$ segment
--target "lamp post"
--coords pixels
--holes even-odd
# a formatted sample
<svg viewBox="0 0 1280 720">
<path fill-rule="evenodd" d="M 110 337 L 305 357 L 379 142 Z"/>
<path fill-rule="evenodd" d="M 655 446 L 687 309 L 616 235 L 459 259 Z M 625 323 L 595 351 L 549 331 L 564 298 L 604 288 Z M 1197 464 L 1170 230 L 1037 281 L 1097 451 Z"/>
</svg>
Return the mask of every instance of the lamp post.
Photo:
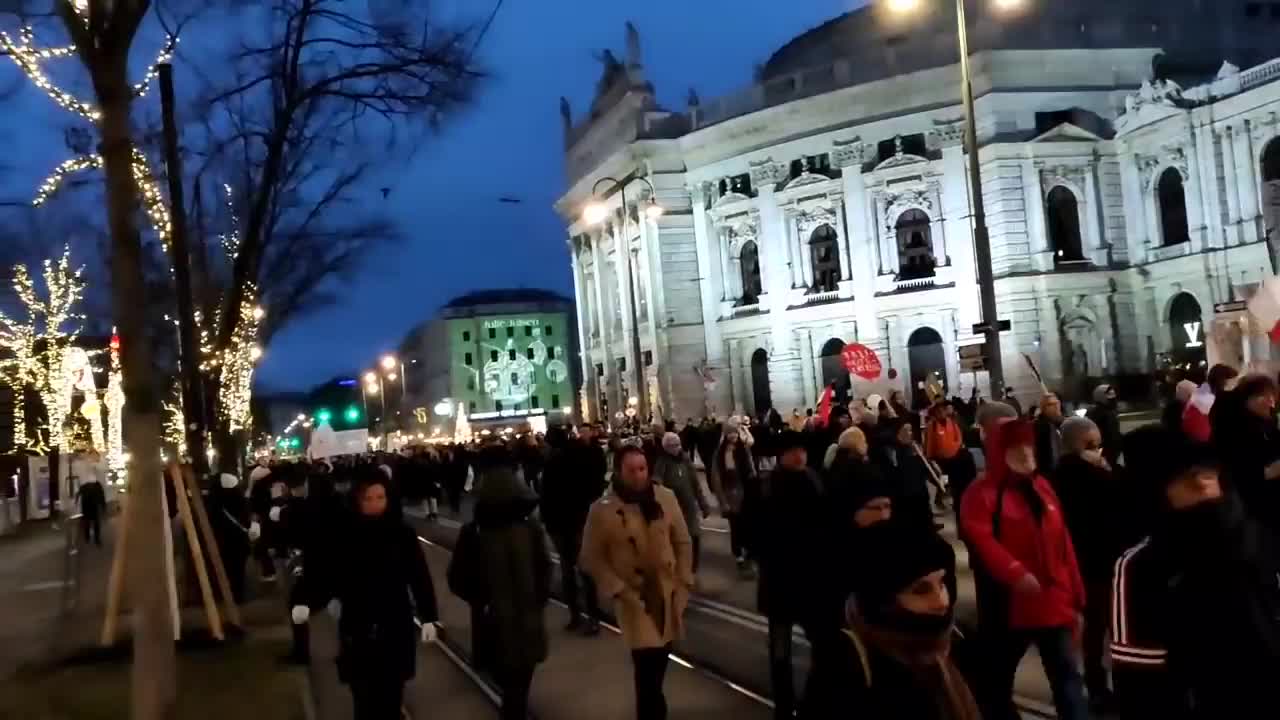
<svg viewBox="0 0 1280 720">
<path fill-rule="evenodd" d="M 985 329 L 987 352 L 986 360 L 992 397 L 998 399 L 1003 395 L 1004 383 L 997 300 L 995 293 L 989 234 L 986 222 L 978 153 L 976 123 L 969 53 L 965 0 L 955 0 L 965 127 L 965 147 L 968 158 L 968 172 L 974 224 L 974 250 L 978 276 L 982 319 Z M 890 7 L 897 12 L 906 12 L 916 9 L 920 0 L 889 0 Z M 991 0 L 999 10 L 1008 11 L 1020 6 L 1025 0 Z"/>
<path fill-rule="evenodd" d="M 611 177 L 605 177 L 598 180 L 592 188 L 592 199 L 584 209 L 583 218 L 588 224 L 597 225 L 607 219 L 609 212 L 599 193 L 602 186 L 608 185 L 608 193 L 618 192 L 622 208 L 622 231 L 618 251 L 626 251 L 628 292 L 631 312 L 631 342 L 632 366 L 636 373 L 636 392 L 640 400 L 638 411 L 641 417 L 647 419 L 650 413 L 647 386 L 646 369 L 643 364 L 643 357 L 639 326 L 639 314 L 635 276 L 638 265 L 638 250 L 634 252 L 630 249 L 625 230 L 629 216 L 629 209 L 626 197 L 626 188 L 634 181 L 642 182 L 649 190 L 649 199 L 643 210 L 644 217 L 655 220 L 663 214 L 664 210 L 656 201 L 656 190 L 650 181 L 640 176 L 632 176 L 621 180 Z"/>
</svg>

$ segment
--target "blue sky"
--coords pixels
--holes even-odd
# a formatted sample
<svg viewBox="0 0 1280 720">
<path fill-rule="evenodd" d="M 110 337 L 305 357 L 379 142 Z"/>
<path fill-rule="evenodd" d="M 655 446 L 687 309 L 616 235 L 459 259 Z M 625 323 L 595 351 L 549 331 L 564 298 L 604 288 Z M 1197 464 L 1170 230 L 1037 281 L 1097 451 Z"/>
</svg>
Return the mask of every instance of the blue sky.
<svg viewBox="0 0 1280 720">
<path fill-rule="evenodd" d="M 469 290 L 496 287 L 542 287 L 573 295 L 563 225 L 551 206 L 564 187 L 559 97 L 567 96 L 577 117 L 589 106 L 601 67 L 592 55 L 607 47 L 622 57 L 625 21 L 632 20 L 640 30 L 647 73 L 664 105 L 681 109 L 690 87 L 706 100 L 748 86 L 754 68 L 791 37 L 861 4 L 861 0 L 809 0 L 785 3 L 768 0 L 652 0 L 642 3 L 590 2 L 586 0 L 507 0 L 479 52 L 489 76 L 472 107 L 455 116 L 408 161 L 386 171 L 387 213 L 400 225 L 407 240 L 369 258 L 358 277 L 344 283 L 340 304 L 299 321 L 276 338 L 268 349 L 259 376 L 262 387 L 299 390 L 339 373 L 356 371 L 384 351 L 395 347 L 408 328 L 431 316 L 444 301 Z M 8 147 L 0 176 L 0 200 L 29 197 L 40 180 L 67 155 L 59 131 L 69 117 L 33 89 L 8 102 L 17 112 L 0 113 L 0 130 Z M 485 7 L 483 0 L 435 0 L 440 12 L 459 15 Z M 0 70 L 0 88 L 10 81 L 15 70 L 8 64 Z M 522 204 L 499 204 L 501 195 L 521 198 Z M 196 52 L 184 42 L 186 55 Z"/>
</svg>

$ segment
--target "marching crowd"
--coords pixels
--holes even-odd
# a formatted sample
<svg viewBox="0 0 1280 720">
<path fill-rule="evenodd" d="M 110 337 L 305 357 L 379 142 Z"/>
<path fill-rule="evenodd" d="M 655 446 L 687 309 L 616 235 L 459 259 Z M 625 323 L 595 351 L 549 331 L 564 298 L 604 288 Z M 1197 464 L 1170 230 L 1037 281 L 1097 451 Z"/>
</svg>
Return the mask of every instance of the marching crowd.
<svg viewBox="0 0 1280 720">
<path fill-rule="evenodd" d="M 1280 433 L 1275 380 L 1214 367 L 1204 384 L 1180 383 L 1158 423 L 1122 435 L 1114 389 L 1100 385 L 1087 411 L 1067 416 L 1058 397 L 1046 392 L 1028 413 L 1008 402 L 951 399 L 911 411 L 896 394 L 783 417 L 661 424 L 626 436 L 607 436 L 591 424 L 520 438 L 308 464 L 277 463 L 252 468 L 245 483 L 225 474 L 210 493 L 211 512 L 237 594 L 251 555 L 269 581 L 280 558 L 290 558 L 290 603 L 298 661 L 307 659 L 306 622 L 324 607 L 339 616 L 339 675 L 350 687 L 359 720 L 398 718 L 402 686 L 413 674 L 415 639 L 436 640 L 436 601 L 430 573 L 401 509 L 412 502 L 434 517 L 443 502 L 459 514 L 465 492 L 474 500 L 448 568 L 448 588 L 472 607 L 473 659 L 503 689 L 503 718 L 524 718 L 535 669 L 549 654 L 543 609 L 552 593 L 551 545 L 561 560 L 559 595 L 570 608 L 569 631 L 596 635 L 604 618 L 617 623 L 633 659 L 637 719 L 665 719 L 664 677 L 671 646 L 680 640 L 699 565 L 702 521 L 714 512 L 724 516 L 741 579 L 757 581 L 758 611 L 766 617 L 775 717 L 1014 720 L 1014 673 L 1034 645 L 1060 718 L 1230 718 L 1257 715 L 1270 706 L 1269 680 L 1280 675 Z M 976 584 L 978 616 L 957 620 L 958 572 L 954 547 L 940 534 L 951 511 Z M 792 688 L 792 632 L 799 625 L 813 650 L 805 687 Z"/>
</svg>

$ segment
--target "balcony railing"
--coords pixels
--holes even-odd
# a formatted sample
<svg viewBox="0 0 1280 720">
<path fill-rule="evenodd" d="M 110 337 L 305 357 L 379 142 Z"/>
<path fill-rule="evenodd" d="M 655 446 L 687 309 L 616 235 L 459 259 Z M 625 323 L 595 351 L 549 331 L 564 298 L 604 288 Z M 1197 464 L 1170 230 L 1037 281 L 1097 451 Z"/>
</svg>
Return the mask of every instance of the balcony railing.
<svg viewBox="0 0 1280 720">
<path fill-rule="evenodd" d="M 839 290 L 831 290 L 833 291 L 816 293 L 804 296 L 802 304 L 807 305 L 824 304 L 822 303 L 833 302 L 839 299 Z"/>
<path fill-rule="evenodd" d="M 747 316 L 761 313 L 761 307 L 758 302 L 752 304 L 733 307 L 730 316 L 734 318 Z"/>
</svg>

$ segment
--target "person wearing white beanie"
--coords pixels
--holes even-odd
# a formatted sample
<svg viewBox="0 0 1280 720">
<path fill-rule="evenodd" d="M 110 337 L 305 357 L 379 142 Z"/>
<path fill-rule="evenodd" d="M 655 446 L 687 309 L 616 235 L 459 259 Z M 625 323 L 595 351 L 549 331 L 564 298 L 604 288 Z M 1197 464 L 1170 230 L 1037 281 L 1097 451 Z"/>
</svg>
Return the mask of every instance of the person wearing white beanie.
<svg viewBox="0 0 1280 720">
<path fill-rule="evenodd" d="M 710 505 L 692 462 L 683 450 L 680 438 L 676 433 L 668 432 L 662 436 L 662 448 L 664 452 L 660 453 L 654 464 L 653 477 L 657 483 L 673 491 L 679 504 L 691 537 L 694 571 L 696 574 L 699 562 L 701 520 L 710 514 Z"/>
</svg>

